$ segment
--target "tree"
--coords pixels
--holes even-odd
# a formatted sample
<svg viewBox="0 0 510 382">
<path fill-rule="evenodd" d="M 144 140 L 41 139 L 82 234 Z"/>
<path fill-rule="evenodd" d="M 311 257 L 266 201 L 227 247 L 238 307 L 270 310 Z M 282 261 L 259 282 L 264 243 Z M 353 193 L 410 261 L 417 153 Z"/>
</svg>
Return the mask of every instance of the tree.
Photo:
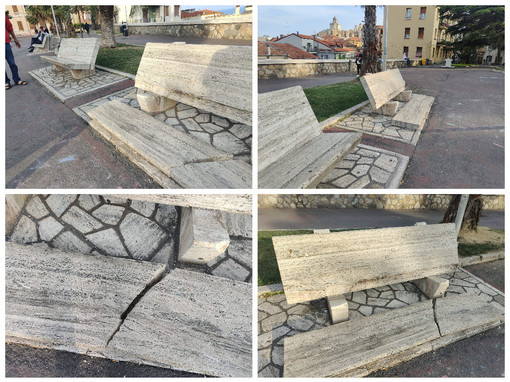
<svg viewBox="0 0 510 382">
<path fill-rule="evenodd" d="M 91 26 L 92 30 L 96 30 L 97 28 L 98 9 L 98 6 L 92 5 L 88 7 L 90 12 L 91 18 Z"/>
<path fill-rule="evenodd" d="M 439 13 L 441 20 L 447 27 L 447 33 L 454 36 L 454 41 L 449 44 L 446 42 L 442 42 L 452 50 L 459 54 L 462 63 L 472 63 L 476 61 L 478 50 L 487 45 L 498 49 L 498 55 L 496 59 L 496 63 L 501 62 L 501 54 L 504 50 L 504 6 L 440 6 Z"/>
<path fill-rule="evenodd" d="M 101 47 L 112 48 L 116 48 L 116 43 L 114 33 L 114 20 L 113 22 L 114 14 L 114 6 L 99 6 L 99 10 L 101 21 Z"/>
<path fill-rule="evenodd" d="M 376 14 L 376 6 L 364 6 L 365 16 L 363 30 L 363 59 L 360 76 L 362 76 L 368 73 L 375 73 L 381 70 L 380 64 L 378 60 L 377 37 Z"/>
<path fill-rule="evenodd" d="M 462 222 L 461 229 L 476 230 L 482 213 L 483 203 L 481 195 L 469 195 L 469 197 L 464 215 Z M 461 195 L 453 195 L 447 210 L 443 218 L 442 223 L 454 223 L 456 219 L 457 215 L 458 207 L 461 199 Z"/>
</svg>

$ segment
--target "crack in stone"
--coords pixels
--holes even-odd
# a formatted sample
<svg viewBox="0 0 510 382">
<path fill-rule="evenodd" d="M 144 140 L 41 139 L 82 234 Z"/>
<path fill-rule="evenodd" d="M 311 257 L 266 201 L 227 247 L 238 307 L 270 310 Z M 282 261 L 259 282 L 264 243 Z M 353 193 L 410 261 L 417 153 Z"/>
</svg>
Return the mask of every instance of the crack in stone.
<svg viewBox="0 0 510 382">
<path fill-rule="evenodd" d="M 105 350 L 108 347 L 113 338 L 120 330 L 126 319 L 129 314 L 148 291 L 162 280 L 167 274 L 168 266 L 165 266 L 153 276 L 153 278 L 146 284 L 144 288 L 133 300 L 126 309 L 120 316 L 119 322 L 117 326 L 112 333 L 108 338 L 105 346 Z"/>
<path fill-rule="evenodd" d="M 438 329 L 438 331 L 441 338 L 442 336 L 440 326 L 437 320 L 436 311 L 436 298 L 434 298 L 432 302 L 433 304 L 433 312 L 434 320 Z"/>
</svg>

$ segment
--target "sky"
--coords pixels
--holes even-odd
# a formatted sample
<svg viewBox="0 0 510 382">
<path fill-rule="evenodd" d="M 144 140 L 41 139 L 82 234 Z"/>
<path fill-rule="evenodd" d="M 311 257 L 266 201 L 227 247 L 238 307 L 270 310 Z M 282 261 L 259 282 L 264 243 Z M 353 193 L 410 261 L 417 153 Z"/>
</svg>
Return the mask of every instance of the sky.
<svg viewBox="0 0 510 382">
<path fill-rule="evenodd" d="M 344 31 L 352 28 L 364 20 L 364 10 L 359 6 L 337 6 L 319 5 L 317 6 L 258 6 L 258 36 L 266 35 L 273 37 L 285 34 L 298 32 L 302 34 L 312 35 L 328 28 L 334 17 L 336 16 Z M 383 7 L 377 7 L 377 25 L 383 25 Z"/>
<path fill-rule="evenodd" d="M 235 10 L 235 6 L 223 5 L 181 5 L 181 10 L 190 9 L 200 10 L 207 9 L 215 11 L 219 11 L 224 13 L 227 14 L 233 14 Z M 241 5 L 241 12 L 244 11 L 245 7 Z"/>
</svg>

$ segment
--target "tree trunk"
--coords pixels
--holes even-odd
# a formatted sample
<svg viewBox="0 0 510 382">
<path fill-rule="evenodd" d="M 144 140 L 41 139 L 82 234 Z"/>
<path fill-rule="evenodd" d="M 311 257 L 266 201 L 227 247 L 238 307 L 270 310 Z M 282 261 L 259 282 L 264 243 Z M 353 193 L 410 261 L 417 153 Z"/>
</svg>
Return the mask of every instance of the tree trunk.
<svg viewBox="0 0 510 382">
<path fill-rule="evenodd" d="M 99 6 L 99 10 L 101 21 L 101 47 L 114 48 L 116 47 L 116 43 L 114 33 L 113 16 L 114 18 L 114 6 Z"/>
<path fill-rule="evenodd" d="M 66 23 L 67 38 L 68 37 L 76 37 L 76 33 L 71 19 L 69 19 Z"/>
<path fill-rule="evenodd" d="M 466 208 L 461 227 L 461 229 L 477 230 L 478 224 L 482 213 L 483 205 L 481 195 L 469 195 L 469 197 Z M 461 195 L 453 195 L 452 199 L 445 214 L 443 218 L 442 223 L 455 223 L 455 221 L 460 200 L 461 200 Z"/>
<path fill-rule="evenodd" d="M 380 65 L 378 60 L 376 16 L 376 6 L 364 6 L 365 14 L 365 23 L 363 27 L 363 59 L 360 76 L 362 76 L 368 73 L 375 73 L 381 70 Z"/>
</svg>

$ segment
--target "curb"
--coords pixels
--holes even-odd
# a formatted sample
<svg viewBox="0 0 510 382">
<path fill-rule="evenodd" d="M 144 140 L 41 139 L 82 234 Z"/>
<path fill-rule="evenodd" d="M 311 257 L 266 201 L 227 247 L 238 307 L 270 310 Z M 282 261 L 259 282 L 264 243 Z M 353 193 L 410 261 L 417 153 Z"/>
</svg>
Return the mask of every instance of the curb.
<svg viewBox="0 0 510 382">
<path fill-rule="evenodd" d="M 283 291 L 283 284 L 279 283 L 281 284 L 273 284 L 269 285 L 261 286 L 258 287 L 257 295 L 259 298 L 262 294 L 269 293 L 278 292 Z"/>
<path fill-rule="evenodd" d="M 462 266 L 472 265 L 482 263 L 493 261 L 500 259 L 504 259 L 504 251 L 505 250 L 497 252 L 493 252 L 485 254 L 459 258 L 459 265 Z"/>
<path fill-rule="evenodd" d="M 323 130 L 329 128 L 329 127 L 348 115 L 353 113 L 363 108 L 369 104 L 370 102 L 371 101 L 367 100 L 352 107 L 344 111 L 325 120 L 320 123 L 319 124 L 320 129 Z"/>
<path fill-rule="evenodd" d="M 104 71 L 129 78 L 133 80 L 135 80 L 135 78 L 136 76 L 129 73 L 122 72 L 117 70 L 101 66 L 96 64 L 95 67 Z"/>
</svg>

